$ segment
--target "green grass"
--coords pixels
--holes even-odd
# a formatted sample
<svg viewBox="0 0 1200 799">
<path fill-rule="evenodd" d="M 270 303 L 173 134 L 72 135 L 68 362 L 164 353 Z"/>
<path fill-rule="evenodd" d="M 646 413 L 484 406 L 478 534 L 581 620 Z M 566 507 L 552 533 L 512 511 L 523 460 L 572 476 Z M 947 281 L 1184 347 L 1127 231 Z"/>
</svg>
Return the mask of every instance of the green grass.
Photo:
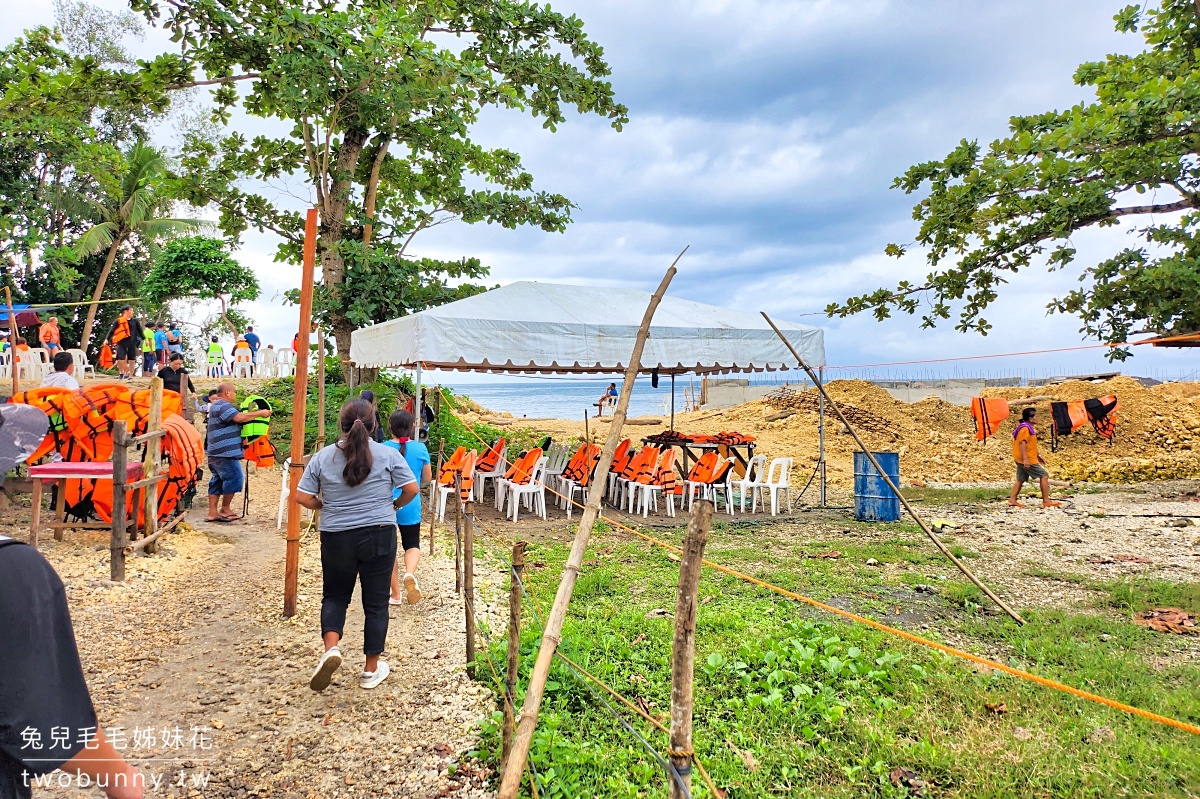
<svg viewBox="0 0 1200 799">
<path fill-rule="evenodd" d="M 729 797 L 895 797 L 908 795 L 888 779 L 892 769 L 905 766 L 932 784 L 926 795 L 942 797 L 1185 797 L 1200 794 L 1200 746 L 1187 734 L 941 655 L 882 632 L 849 623 L 707 569 L 701 577 L 696 663 L 695 750 Z M 982 612 L 987 601 L 923 540 L 880 525 L 885 539 L 868 545 L 837 541 L 809 542 L 730 528 L 713 535 L 708 557 L 816 598 L 849 602 L 856 612 L 885 617 L 894 602 L 911 606 L 910 595 L 941 614 L 927 637 L 946 632 L 975 652 L 999 653 L 1015 666 L 1192 723 L 1200 723 L 1200 670 L 1185 638 L 1142 631 L 1117 612 L 1099 615 L 1025 610 L 1026 626 Z M 679 565 L 660 551 L 638 543 L 617 543 L 603 535 L 594 540 L 564 628 L 563 653 L 665 721 L 669 713 L 671 618 L 648 613 L 659 608 L 673 612 Z M 665 795 L 665 777 L 656 763 L 561 663 L 554 663 L 531 754 L 549 797 L 644 797 Z M 527 574 L 541 614 L 549 607 L 568 548 L 563 543 L 531 544 L 527 561 L 547 564 Z M 1140 582 L 1129 596 L 1133 606 L 1195 603 L 1198 587 Z M 540 633 L 526 605 L 518 703 L 532 667 Z M 498 713 L 484 723 L 479 756 L 495 765 L 499 750 Z M 662 752 L 667 740 L 642 720 L 630 720 Z M 929 582 L 936 592 L 913 594 L 909 585 Z M 503 643 L 497 640 L 491 653 L 500 668 Z M 1106 595 L 1122 611 L 1116 583 Z M 837 550 L 837 560 L 805 557 Z M 1000 716 L 987 708 L 1002 703 L 1008 711 Z M 889 568 L 865 567 L 870 556 Z M 696 778 L 694 796 L 709 795 Z M 491 671 L 483 665 L 478 679 L 490 681 Z"/>
<path fill-rule="evenodd" d="M 1011 487 L 960 487 L 940 488 L 903 485 L 900 490 L 910 502 L 921 502 L 927 505 L 942 505 L 991 502 L 999 500 L 1005 500 L 1010 496 Z"/>
</svg>

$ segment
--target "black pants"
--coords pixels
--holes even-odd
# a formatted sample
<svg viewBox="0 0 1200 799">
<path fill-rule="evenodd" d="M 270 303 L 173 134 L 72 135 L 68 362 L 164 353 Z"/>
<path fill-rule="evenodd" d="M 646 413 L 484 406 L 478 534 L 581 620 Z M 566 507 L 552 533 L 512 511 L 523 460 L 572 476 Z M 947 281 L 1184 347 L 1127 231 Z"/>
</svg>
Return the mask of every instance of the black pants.
<svg viewBox="0 0 1200 799">
<path fill-rule="evenodd" d="M 347 609 L 351 601 L 356 579 L 360 582 L 365 620 L 364 637 L 364 655 L 380 655 L 384 651 L 389 622 L 388 609 L 391 577 L 395 561 L 397 545 L 395 525 L 383 525 L 333 532 L 321 531 L 321 553 L 323 577 L 323 595 L 321 611 L 322 636 L 329 632 L 343 633 Z"/>
</svg>

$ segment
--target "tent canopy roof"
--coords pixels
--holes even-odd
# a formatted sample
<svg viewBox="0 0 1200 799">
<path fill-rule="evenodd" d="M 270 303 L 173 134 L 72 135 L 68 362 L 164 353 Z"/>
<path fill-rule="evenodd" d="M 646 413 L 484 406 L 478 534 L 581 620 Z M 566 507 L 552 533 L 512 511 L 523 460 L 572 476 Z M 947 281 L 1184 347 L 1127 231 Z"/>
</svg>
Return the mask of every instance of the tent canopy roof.
<svg viewBox="0 0 1200 799">
<path fill-rule="evenodd" d="M 414 367 L 419 361 L 424 368 L 511 373 L 545 372 L 610 374 L 623 372 L 651 294 L 642 291 L 521 281 L 468 298 L 358 330 L 352 334 L 350 358 L 358 367 Z M 641 364 L 641 371 L 713 373 L 758 371 L 797 368 L 796 361 L 760 315 L 666 296 L 656 310 Z M 788 322 L 776 322 L 811 367 L 825 365 L 822 329 Z"/>
</svg>

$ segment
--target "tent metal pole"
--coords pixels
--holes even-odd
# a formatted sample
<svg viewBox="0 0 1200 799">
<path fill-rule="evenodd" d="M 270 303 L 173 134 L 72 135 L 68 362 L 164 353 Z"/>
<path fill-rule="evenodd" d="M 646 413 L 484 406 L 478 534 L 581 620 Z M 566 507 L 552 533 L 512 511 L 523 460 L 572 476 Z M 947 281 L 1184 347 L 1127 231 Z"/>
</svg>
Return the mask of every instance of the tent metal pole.
<svg viewBox="0 0 1200 799">
<path fill-rule="evenodd" d="M 423 424 L 422 405 L 422 365 L 418 358 L 415 368 L 415 378 L 416 390 L 414 402 L 414 415 L 416 422 L 418 437 L 418 441 L 420 441 L 420 432 Z"/>
<path fill-rule="evenodd" d="M 675 390 L 676 376 L 674 372 L 671 373 L 671 411 L 670 428 L 673 432 L 675 428 Z"/>
<path fill-rule="evenodd" d="M 819 446 L 818 466 L 819 472 L 819 504 L 823 509 L 827 505 L 826 491 L 825 434 L 825 407 L 823 387 L 823 375 L 824 367 L 820 366 L 817 371 L 819 384 L 818 388 L 819 396 L 819 420 L 818 424 Z"/>
</svg>

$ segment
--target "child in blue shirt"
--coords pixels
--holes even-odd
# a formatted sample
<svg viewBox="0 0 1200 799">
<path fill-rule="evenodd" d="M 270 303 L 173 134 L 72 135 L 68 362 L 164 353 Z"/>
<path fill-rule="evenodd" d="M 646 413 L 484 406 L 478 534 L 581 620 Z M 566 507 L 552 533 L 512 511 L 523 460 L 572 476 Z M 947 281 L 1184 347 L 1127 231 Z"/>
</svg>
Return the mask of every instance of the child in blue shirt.
<svg viewBox="0 0 1200 799">
<path fill-rule="evenodd" d="M 404 574 L 400 573 L 400 558 L 393 569 L 390 603 L 396 605 L 402 604 L 400 593 L 402 583 L 409 604 L 415 604 L 421 600 L 422 596 L 415 573 L 420 559 L 420 532 L 422 516 L 421 492 L 417 497 L 396 511 L 396 520 L 403 550 Z M 423 489 L 431 483 L 432 475 L 430 454 L 425 444 L 415 440 L 415 417 L 407 411 L 397 410 L 390 415 L 388 427 L 393 440 L 383 443 L 400 451 L 418 481 L 419 488 Z"/>
</svg>

